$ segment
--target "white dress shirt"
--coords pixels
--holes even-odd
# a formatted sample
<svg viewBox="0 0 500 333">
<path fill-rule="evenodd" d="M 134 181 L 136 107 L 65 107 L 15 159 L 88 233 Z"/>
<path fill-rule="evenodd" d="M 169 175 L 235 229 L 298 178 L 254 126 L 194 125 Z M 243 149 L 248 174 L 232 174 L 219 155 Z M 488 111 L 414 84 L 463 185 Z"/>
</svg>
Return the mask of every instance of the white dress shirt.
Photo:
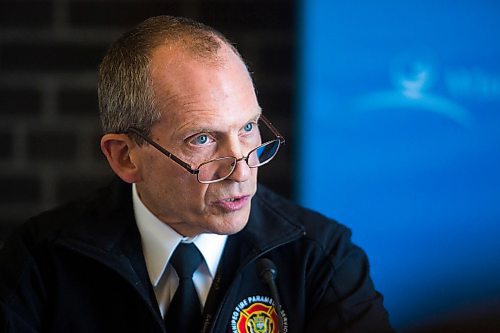
<svg viewBox="0 0 500 333">
<path fill-rule="evenodd" d="M 179 280 L 177 275 L 172 266 L 168 263 L 171 256 L 177 246 L 180 242 L 193 242 L 196 246 L 203 256 L 204 260 L 193 276 L 193 281 L 199 297 L 202 307 L 204 307 L 210 287 L 215 276 L 220 259 L 227 239 L 227 235 L 207 234 L 201 234 L 193 238 L 184 237 L 177 232 L 150 212 L 148 208 L 144 205 L 139 197 L 135 184 L 132 185 L 132 194 L 134 213 L 137 224 L 141 237 L 143 251 L 149 277 L 154 289 L 156 297 L 162 316 L 165 314 L 178 286 Z"/>
</svg>

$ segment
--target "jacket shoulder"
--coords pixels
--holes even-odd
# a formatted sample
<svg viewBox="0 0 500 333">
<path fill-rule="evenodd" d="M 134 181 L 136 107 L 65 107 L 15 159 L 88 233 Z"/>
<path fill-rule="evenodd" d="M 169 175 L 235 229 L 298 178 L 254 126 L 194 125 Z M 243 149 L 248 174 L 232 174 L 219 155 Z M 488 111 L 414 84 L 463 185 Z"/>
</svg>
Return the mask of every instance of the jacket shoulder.
<svg viewBox="0 0 500 333">
<path fill-rule="evenodd" d="M 107 201 L 109 197 L 110 187 L 104 187 L 85 197 L 65 203 L 36 215 L 30 218 L 17 229 L 14 233 L 19 235 L 28 243 L 35 245 L 41 243 L 49 243 L 57 239 L 60 235 L 82 223 L 86 216 L 93 215 L 107 205 Z"/>
</svg>

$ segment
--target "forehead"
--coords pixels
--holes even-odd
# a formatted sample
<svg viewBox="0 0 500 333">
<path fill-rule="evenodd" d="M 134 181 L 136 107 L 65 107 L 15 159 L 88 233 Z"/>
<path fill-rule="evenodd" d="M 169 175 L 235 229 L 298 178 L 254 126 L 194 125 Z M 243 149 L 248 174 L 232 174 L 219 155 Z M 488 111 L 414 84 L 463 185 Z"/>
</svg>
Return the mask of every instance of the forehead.
<svg viewBox="0 0 500 333">
<path fill-rule="evenodd" d="M 223 45 L 214 56 L 206 59 L 191 55 L 182 50 L 161 46 L 153 52 L 150 66 L 150 70 L 157 107 L 159 107 L 163 115 L 161 122 L 167 122 L 178 130 L 187 126 L 228 125 L 241 126 L 241 123 L 247 121 L 261 112 L 257 101 L 252 81 L 245 65 L 239 57 L 227 46 Z"/>
</svg>

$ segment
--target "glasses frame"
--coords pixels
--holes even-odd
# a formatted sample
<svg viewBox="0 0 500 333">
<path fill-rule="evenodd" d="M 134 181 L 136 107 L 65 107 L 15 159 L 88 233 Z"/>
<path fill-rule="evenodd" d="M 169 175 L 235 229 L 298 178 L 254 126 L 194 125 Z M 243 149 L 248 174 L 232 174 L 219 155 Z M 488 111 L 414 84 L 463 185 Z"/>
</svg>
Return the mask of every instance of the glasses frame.
<svg viewBox="0 0 500 333">
<path fill-rule="evenodd" d="M 244 159 L 248 166 L 248 159 L 252 152 L 277 140 L 279 140 L 279 145 L 273 157 L 264 163 L 251 167 L 254 168 L 261 166 L 272 160 L 278 151 L 280 146 L 285 143 L 285 139 L 269 120 L 262 114 L 259 119 L 267 126 L 276 137 L 276 138 L 265 142 L 251 150 L 246 156 L 239 158 L 239 159 L 233 156 L 226 156 L 217 158 L 201 163 L 197 168 L 193 169 L 190 164 L 184 161 L 170 152 L 150 138 L 139 129 L 135 127 L 129 127 L 124 133 L 128 135 L 132 133 L 140 137 L 170 159 L 171 159 L 190 173 L 197 176 L 197 181 L 203 184 L 206 184 L 218 182 L 228 178 L 234 172 L 235 168 L 225 177 L 211 181 L 200 181 L 199 176 L 200 171 L 199 168 L 206 164 L 211 162 L 228 158 L 234 159 L 235 166 L 240 161 Z"/>
</svg>

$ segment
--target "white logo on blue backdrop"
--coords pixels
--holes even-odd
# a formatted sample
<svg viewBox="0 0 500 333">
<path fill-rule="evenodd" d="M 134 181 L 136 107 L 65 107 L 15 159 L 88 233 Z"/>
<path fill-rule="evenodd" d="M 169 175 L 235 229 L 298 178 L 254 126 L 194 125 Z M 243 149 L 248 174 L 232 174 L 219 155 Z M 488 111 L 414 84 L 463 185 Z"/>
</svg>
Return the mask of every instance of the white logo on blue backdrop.
<svg viewBox="0 0 500 333">
<path fill-rule="evenodd" d="M 397 55 L 392 61 L 390 68 L 390 74 L 394 87 L 392 90 L 378 91 L 355 98 L 353 108 L 354 110 L 365 111 L 381 110 L 391 108 L 400 108 L 402 111 L 408 108 L 417 109 L 423 112 L 431 112 L 447 118 L 455 122 L 465 128 L 472 128 L 475 122 L 471 112 L 449 98 L 433 93 L 432 89 L 438 78 L 438 64 L 434 52 L 427 48 L 411 48 Z"/>
</svg>

